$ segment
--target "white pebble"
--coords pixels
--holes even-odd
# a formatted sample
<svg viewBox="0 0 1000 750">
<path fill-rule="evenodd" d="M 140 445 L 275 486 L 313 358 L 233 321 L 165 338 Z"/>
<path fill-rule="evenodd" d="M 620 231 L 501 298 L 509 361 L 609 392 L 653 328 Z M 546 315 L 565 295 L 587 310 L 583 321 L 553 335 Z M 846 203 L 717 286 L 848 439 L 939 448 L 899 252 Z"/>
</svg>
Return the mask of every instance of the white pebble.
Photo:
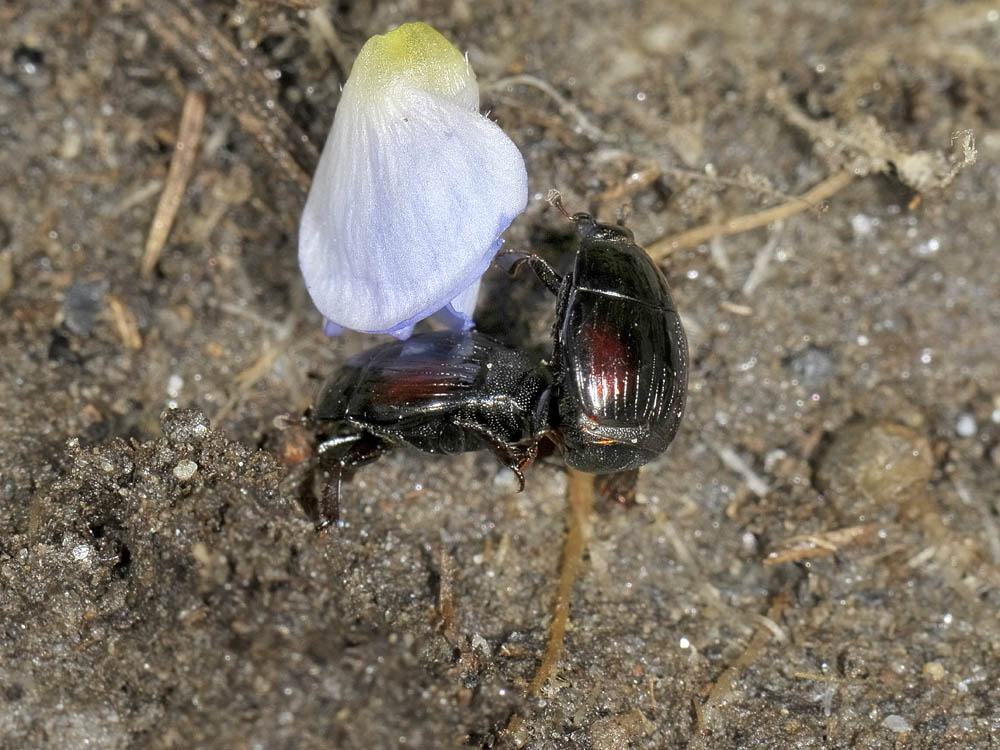
<svg viewBox="0 0 1000 750">
<path fill-rule="evenodd" d="M 166 389 L 168 397 L 174 399 L 178 397 L 184 385 L 184 378 L 178 374 L 171 374 L 168 379 Z"/>
<path fill-rule="evenodd" d="M 176 479 L 183 481 L 188 480 L 194 475 L 198 468 L 197 462 L 186 459 L 179 462 L 174 468 L 172 473 Z"/>
<path fill-rule="evenodd" d="M 974 417 L 970 414 L 966 413 L 959 416 L 955 428 L 957 434 L 961 437 L 971 437 L 976 435 L 977 431 L 977 424 Z"/>
<path fill-rule="evenodd" d="M 854 235 L 860 238 L 870 236 L 873 232 L 879 221 L 863 213 L 859 213 L 851 217 L 850 221 Z"/>
<path fill-rule="evenodd" d="M 481 634 L 476 633 L 471 636 L 470 641 L 473 650 L 478 651 L 488 658 L 491 656 L 491 649 L 489 644 Z"/>
<path fill-rule="evenodd" d="M 923 256 L 931 255 L 937 253 L 941 245 L 939 238 L 933 237 L 925 242 L 919 244 L 916 250 L 917 254 Z"/>
</svg>

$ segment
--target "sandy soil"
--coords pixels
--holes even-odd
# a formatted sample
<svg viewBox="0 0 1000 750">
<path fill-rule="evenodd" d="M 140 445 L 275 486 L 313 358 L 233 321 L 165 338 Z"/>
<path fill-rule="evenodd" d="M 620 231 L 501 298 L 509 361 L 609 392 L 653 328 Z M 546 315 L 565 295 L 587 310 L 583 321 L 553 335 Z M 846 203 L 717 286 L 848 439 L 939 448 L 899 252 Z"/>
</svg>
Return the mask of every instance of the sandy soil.
<svg viewBox="0 0 1000 750">
<path fill-rule="evenodd" d="M 672 2 L 338 2 L 165 0 L 11 2 L 0 9 L 0 736 L 0 747 L 427 748 L 987 748 L 1000 746 L 1000 367 L 1000 210 L 1000 14 L 989 3 Z M 297 273 L 294 238 L 305 190 L 349 64 L 365 38 L 406 20 L 428 20 L 468 53 L 483 86 L 483 104 L 525 152 L 533 198 L 506 238 L 565 267 L 573 230 L 541 197 L 556 186 L 569 206 L 612 220 L 626 208 L 638 240 L 652 249 L 685 230 L 779 207 L 761 227 L 724 236 L 716 229 L 663 259 L 693 345 L 689 414 L 674 445 L 641 473 L 635 506 L 597 501 L 562 660 L 539 696 L 525 692 L 545 648 L 567 519 L 565 470 L 555 456 L 533 467 L 522 495 L 488 454 L 438 458 L 402 449 L 360 473 L 346 491 L 343 529 L 317 536 L 301 507 L 309 436 L 274 428 L 275 415 L 304 412 L 326 372 L 376 339 L 355 335 L 325 340 Z M 545 352 L 553 305 L 537 283 L 488 273 L 480 327 L 539 353 Z M 151 222 L 174 155 L 184 101 L 202 94 L 206 107 L 196 158 L 169 239 L 141 273 Z M 818 208 L 794 199 L 818 185 L 832 187 Z"/>
</svg>

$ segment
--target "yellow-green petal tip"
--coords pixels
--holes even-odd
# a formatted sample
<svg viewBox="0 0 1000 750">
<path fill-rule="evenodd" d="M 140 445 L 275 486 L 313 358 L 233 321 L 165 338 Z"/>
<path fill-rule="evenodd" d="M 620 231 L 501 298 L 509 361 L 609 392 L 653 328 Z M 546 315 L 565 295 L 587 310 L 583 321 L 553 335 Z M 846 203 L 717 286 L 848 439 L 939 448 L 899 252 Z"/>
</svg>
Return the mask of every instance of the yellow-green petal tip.
<svg viewBox="0 0 1000 750">
<path fill-rule="evenodd" d="M 391 84 L 402 81 L 430 93 L 451 98 L 466 99 L 470 85 L 475 87 L 475 76 L 462 53 L 434 28 L 422 21 L 404 24 L 385 34 L 375 36 L 368 40 L 357 57 L 349 81 L 358 87 L 358 92 L 366 96 L 379 96 Z"/>
</svg>

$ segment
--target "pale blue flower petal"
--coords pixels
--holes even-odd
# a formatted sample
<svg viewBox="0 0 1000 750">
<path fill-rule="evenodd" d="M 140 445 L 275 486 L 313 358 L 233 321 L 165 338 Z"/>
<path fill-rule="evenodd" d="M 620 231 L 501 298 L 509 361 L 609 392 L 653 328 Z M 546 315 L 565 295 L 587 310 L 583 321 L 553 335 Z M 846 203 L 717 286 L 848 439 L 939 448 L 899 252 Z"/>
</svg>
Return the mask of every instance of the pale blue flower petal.
<svg viewBox="0 0 1000 750">
<path fill-rule="evenodd" d="M 445 322 L 460 328 L 470 326 L 478 280 L 499 248 L 499 235 L 527 204 L 527 177 L 522 155 L 500 128 L 477 112 L 477 103 L 466 88 L 457 98 L 431 93 L 402 79 L 380 84 L 379 96 L 346 86 L 303 213 L 299 239 L 299 258 L 307 289 L 324 318 L 340 327 L 367 332 L 385 332 L 400 336 L 421 319 L 440 311 Z"/>
<path fill-rule="evenodd" d="M 469 286 L 444 307 L 440 309 L 434 314 L 433 319 L 442 325 L 453 330 L 469 330 L 474 326 L 473 317 L 476 305 L 480 283 L 478 278 L 473 284 Z"/>
<path fill-rule="evenodd" d="M 405 325 L 407 324 L 402 324 L 392 329 L 381 332 L 386 333 L 400 340 L 405 340 L 409 339 L 413 332 L 415 327 L 413 324 Z"/>
</svg>

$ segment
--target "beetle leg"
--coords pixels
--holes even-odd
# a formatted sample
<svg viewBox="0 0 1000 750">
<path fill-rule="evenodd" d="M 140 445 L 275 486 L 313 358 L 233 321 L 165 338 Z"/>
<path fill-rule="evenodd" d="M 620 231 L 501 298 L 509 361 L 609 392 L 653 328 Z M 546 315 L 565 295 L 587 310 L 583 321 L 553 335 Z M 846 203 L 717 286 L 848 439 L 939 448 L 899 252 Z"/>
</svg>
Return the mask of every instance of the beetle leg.
<svg viewBox="0 0 1000 750">
<path fill-rule="evenodd" d="M 519 492 L 523 491 L 525 484 L 523 473 L 524 468 L 533 461 L 537 453 L 537 443 L 533 441 L 526 444 L 497 445 L 493 449 L 494 455 L 514 473 L 519 483 Z"/>
<path fill-rule="evenodd" d="M 597 475 L 595 483 L 598 493 L 605 499 L 614 501 L 629 507 L 636 504 L 636 488 L 639 475 L 639 468 L 614 473 Z"/>
<path fill-rule="evenodd" d="M 523 470 L 534 458 L 536 454 L 536 446 L 533 441 L 528 444 L 507 444 L 500 442 L 491 443 L 491 451 L 500 463 L 514 473 L 519 485 L 518 492 L 523 491 L 525 486 Z"/>
<path fill-rule="evenodd" d="M 322 491 L 318 518 L 315 524 L 316 531 L 321 531 L 330 525 L 335 523 L 339 520 L 340 508 L 339 502 L 343 475 L 343 466 L 337 465 L 331 468 L 332 475 L 325 480 Z"/>
<path fill-rule="evenodd" d="M 537 451 L 537 441 L 533 439 L 525 443 L 506 443 L 480 424 L 459 420 L 455 420 L 454 425 L 479 433 L 489 444 L 490 450 L 499 462 L 514 473 L 519 483 L 519 492 L 523 491 L 525 484 L 523 469 L 535 458 Z"/>
<path fill-rule="evenodd" d="M 495 259 L 495 263 L 511 275 L 515 275 L 523 265 L 527 264 L 551 293 L 558 294 L 562 284 L 562 277 L 557 274 L 547 262 L 537 255 L 518 252 L 508 252 L 499 254 Z"/>
<path fill-rule="evenodd" d="M 375 461 L 391 447 L 387 441 L 369 434 L 363 433 L 354 435 L 334 437 L 323 442 L 318 446 L 319 464 L 317 468 L 328 475 L 323 487 L 316 526 L 318 531 L 339 520 L 340 493 L 344 476 L 359 467 Z"/>
</svg>

